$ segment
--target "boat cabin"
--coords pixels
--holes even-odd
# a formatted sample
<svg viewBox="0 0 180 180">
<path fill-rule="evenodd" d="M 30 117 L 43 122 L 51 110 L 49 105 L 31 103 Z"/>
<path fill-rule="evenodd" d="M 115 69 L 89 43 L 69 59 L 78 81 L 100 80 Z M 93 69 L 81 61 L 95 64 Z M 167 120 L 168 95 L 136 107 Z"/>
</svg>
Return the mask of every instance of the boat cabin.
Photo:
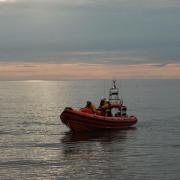
<svg viewBox="0 0 180 180">
<path fill-rule="evenodd" d="M 113 85 L 111 89 L 110 87 L 109 94 L 109 101 L 111 105 L 111 115 L 114 117 L 127 116 L 127 112 L 126 114 L 127 109 L 126 106 L 123 106 L 123 101 L 120 97 L 119 99 L 119 91 L 116 85 L 116 80 L 113 80 Z"/>
<path fill-rule="evenodd" d="M 127 116 L 127 112 L 125 111 L 127 111 L 127 107 L 122 105 L 116 104 L 112 104 L 110 109 L 111 111 L 111 115 L 112 117 L 116 117 Z"/>
</svg>

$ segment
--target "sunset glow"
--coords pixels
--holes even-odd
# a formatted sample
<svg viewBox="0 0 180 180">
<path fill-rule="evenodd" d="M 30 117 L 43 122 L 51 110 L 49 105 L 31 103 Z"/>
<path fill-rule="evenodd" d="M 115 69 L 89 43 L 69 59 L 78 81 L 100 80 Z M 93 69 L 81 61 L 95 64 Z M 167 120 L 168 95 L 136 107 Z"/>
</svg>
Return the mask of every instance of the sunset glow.
<svg viewBox="0 0 180 180">
<path fill-rule="evenodd" d="M 29 79 L 38 80 L 58 80 L 81 79 L 110 79 L 114 78 L 121 79 L 152 79 L 156 78 L 161 79 L 180 79 L 180 64 L 168 64 L 163 66 L 156 64 L 142 64 L 138 65 L 134 64 L 130 65 L 115 65 L 93 64 L 87 64 L 83 63 L 79 64 L 38 64 L 26 63 L 22 64 L 18 63 L 12 64 L 4 64 L 6 63 L 0 65 L 0 80 L 31 80 Z"/>
</svg>

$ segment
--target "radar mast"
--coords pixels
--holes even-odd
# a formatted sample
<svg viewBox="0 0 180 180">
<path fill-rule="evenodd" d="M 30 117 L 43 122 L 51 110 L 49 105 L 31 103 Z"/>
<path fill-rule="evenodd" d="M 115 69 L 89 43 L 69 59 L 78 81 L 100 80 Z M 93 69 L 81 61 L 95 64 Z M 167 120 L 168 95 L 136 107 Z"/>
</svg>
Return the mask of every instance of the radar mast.
<svg viewBox="0 0 180 180">
<path fill-rule="evenodd" d="M 116 85 L 116 80 L 113 80 L 113 86 L 110 88 L 109 93 L 109 99 L 110 103 L 114 103 L 123 104 L 123 102 L 119 97 L 119 91 Z"/>
</svg>

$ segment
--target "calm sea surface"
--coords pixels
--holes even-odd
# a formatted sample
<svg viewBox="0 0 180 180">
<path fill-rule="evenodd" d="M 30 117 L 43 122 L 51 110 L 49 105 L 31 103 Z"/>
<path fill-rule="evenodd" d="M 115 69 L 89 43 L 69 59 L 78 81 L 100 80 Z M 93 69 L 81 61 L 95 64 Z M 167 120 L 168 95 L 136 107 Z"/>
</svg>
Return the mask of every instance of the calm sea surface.
<svg viewBox="0 0 180 180">
<path fill-rule="evenodd" d="M 101 97 L 108 95 L 108 91 L 111 85 L 111 81 L 100 81 L 34 81 L 12 82 L 0 82 L 0 179 L 94 179 L 123 179 L 121 180 L 130 179 L 143 180 L 147 179 L 160 180 L 180 180 L 180 80 L 122 80 L 118 82 L 124 101 L 128 108 L 128 115 L 133 114 L 137 116 L 139 120 L 137 127 L 133 129 L 111 132 L 110 131 L 76 135 L 72 135 L 66 127 L 59 121 L 59 115 L 66 106 L 74 106 L 79 107 L 85 105 L 86 100 L 90 100 L 98 104 Z"/>
</svg>

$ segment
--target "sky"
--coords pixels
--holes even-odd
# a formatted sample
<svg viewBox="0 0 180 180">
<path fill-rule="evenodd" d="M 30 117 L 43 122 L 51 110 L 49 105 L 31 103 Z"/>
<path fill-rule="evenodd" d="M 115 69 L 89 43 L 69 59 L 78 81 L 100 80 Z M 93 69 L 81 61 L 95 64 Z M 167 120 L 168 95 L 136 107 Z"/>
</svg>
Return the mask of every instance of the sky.
<svg viewBox="0 0 180 180">
<path fill-rule="evenodd" d="M 180 0 L 80 0 L 0 0 L 0 80 L 53 80 L 76 79 L 110 79 L 114 78 L 121 79 L 180 79 Z"/>
</svg>

